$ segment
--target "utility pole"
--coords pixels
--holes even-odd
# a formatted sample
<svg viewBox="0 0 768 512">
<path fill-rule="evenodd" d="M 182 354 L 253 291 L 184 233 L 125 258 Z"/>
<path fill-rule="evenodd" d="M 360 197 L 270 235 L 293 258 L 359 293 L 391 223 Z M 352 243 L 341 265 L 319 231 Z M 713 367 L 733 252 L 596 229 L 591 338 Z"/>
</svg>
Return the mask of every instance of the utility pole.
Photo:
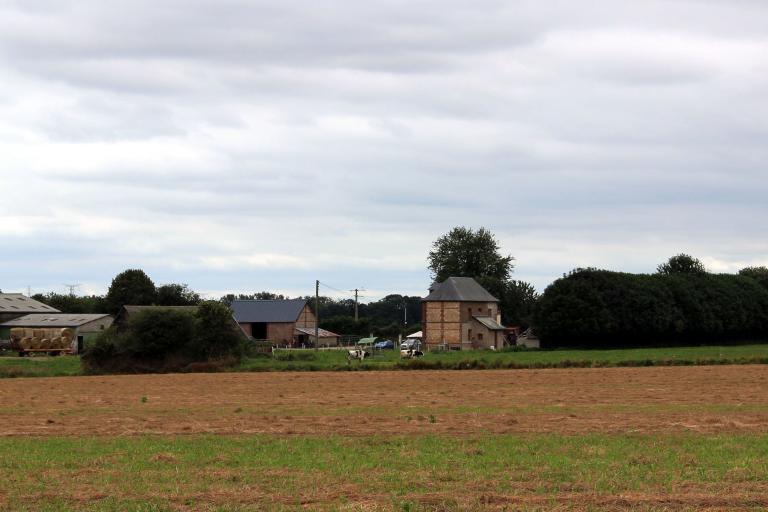
<svg viewBox="0 0 768 512">
<path fill-rule="evenodd" d="M 359 300 L 358 302 L 359 292 L 362 291 L 367 291 L 364 289 L 356 289 L 352 290 L 349 290 L 354 292 L 355 296 L 354 313 L 355 322 L 358 322 L 358 308 Z"/>
<path fill-rule="evenodd" d="M 320 314 L 319 307 L 319 284 L 320 284 L 319 280 L 316 280 L 315 310 L 316 321 L 315 330 L 315 350 L 318 350 L 319 341 L 319 326 Z"/>
</svg>

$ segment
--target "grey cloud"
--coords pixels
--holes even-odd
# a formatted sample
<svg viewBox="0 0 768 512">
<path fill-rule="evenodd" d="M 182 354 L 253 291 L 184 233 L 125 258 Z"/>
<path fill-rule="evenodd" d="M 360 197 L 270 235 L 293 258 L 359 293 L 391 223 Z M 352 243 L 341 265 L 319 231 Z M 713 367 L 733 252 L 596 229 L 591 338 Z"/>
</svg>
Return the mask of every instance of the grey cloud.
<svg viewBox="0 0 768 512">
<path fill-rule="evenodd" d="M 539 285 L 580 264 L 651 270 L 668 251 L 688 250 L 725 261 L 766 261 L 765 230 L 755 220 L 764 216 L 768 70 L 760 53 L 768 45 L 768 7 L 762 2 L 661 1 L 584 3 L 400 1 L 349 3 L 218 1 L 52 2 L 5 2 L 0 9 L 0 73 L 11 78 L 0 83 L 0 188 L 34 187 L 36 217 L 26 213 L 31 201 L 16 195 L 0 205 L 0 214 L 23 221 L 2 227 L 15 249 L 3 258 L 10 273 L 0 287 L 23 286 L 38 267 L 49 265 L 43 280 L 100 280 L 123 265 L 151 266 L 158 281 L 183 281 L 202 289 L 295 286 L 321 269 L 341 282 L 348 271 L 359 285 L 389 290 L 391 283 L 419 290 L 429 283 L 424 260 L 430 241 L 454 225 L 484 225 L 499 233 L 507 251 L 518 257 L 518 278 L 530 278 Z M 247 258 L 262 255 L 289 266 L 268 273 Z"/>
</svg>

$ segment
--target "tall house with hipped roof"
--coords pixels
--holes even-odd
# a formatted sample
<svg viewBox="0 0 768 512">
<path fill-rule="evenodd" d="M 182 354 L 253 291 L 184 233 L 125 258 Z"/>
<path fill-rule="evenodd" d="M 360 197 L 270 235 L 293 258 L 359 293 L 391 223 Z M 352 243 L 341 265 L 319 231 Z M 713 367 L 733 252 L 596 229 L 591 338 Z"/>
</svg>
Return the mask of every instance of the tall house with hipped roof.
<svg viewBox="0 0 768 512">
<path fill-rule="evenodd" d="M 444 349 L 474 349 L 489 348 L 502 349 L 504 342 L 504 327 L 500 324 L 499 301 L 471 277 L 451 277 L 440 283 L 435 283 L 430 289 L 430 294 L 422 300 L 422 333 L 424 346 L 427 350 Z"/>
</svg>

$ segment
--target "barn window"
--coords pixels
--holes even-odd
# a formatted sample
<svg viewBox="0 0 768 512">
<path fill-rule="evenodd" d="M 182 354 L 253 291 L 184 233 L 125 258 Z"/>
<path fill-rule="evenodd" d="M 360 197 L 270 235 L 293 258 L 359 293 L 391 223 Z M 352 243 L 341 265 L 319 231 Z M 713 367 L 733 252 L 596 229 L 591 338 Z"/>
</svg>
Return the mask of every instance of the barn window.
<svg viewBox="0 0 768 512">
<path fill-rule="evenodd" d="M 482 341 L 483 339 L 483 335 L 482 333 L 478 333 L 477 336 L 478 341 Z"/>
</svg>

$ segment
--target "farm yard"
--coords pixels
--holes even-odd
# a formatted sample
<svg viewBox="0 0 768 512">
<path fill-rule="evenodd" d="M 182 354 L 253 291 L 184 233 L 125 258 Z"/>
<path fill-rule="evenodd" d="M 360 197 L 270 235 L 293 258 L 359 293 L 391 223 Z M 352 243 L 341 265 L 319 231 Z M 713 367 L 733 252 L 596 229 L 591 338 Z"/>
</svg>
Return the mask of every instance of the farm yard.
<svg viewBox="0 0 768 512">
<path fill-rule="evenodd" d="M 17 510 L 482 510 L 587 510 L 600 509 L 675 510 L 761 510 L 768 505 L 768 373 L 762 365 L 471 371 L 231 373 L 5 379 L 0 390 L 0 509 Z"/>
</svg>

